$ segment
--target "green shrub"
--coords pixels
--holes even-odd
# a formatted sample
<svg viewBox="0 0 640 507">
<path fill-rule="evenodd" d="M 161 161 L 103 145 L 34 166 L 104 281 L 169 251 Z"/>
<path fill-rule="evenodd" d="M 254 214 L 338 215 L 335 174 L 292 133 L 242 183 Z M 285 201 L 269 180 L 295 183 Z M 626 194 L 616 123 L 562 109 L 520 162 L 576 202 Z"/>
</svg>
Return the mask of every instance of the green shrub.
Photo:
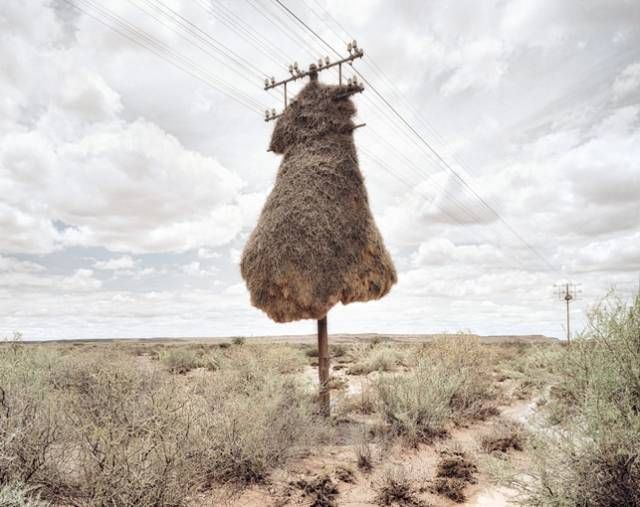
<svg viewBox="0 0 640 507">
<path fill-rule="evenodd" d="M 447 423 L 452 414 L 450 403 L 456 389 L 456 383 L 453 375 L 444 369 L 429 361 L 422 361 L 416 369 L 406 375 L 398 376 L 387 375 L 379 378 L 376 384 L 383 417 L 390 427 L 392 434 L 404 437 L 410 445 L 416 445 L 420 442 L 430 441 L 435 437 L 443 434 Z"/>
<path fill-rule="evenodd" d="M 485 374 L 487 354 L 476 338 L 466 337 L 448 337 L 437 341 L 424 349 L 415 369 L 404 375 L 387 375 L 380 378 L 376 383 L 383 415 L 393 433 L 404 436 L 412 446 L 422 441 L 429 441 L 445 432 L 447 423 L 452 419 L 484 418 L 490 412 L 488 403 L 494 396 L 490 388 L 489 380 Z"/>
<path fill-rule="evenodd" d="M 628 306 L 612 295 L 592 311 L 587 329 L 564 352 L 556 363 L 559 373 L 559 383 L 548 404 L 554 416 L 555 428 L 548 428 L 536 435 L 533 456 L 535 466 L 522 479 L 522 474 L 511 482 L 527 496 L 528 505 L 588 506 L 601 507 L 625 506 L 634 507 L 640 504 L 640 293 Z"/>
</svg>

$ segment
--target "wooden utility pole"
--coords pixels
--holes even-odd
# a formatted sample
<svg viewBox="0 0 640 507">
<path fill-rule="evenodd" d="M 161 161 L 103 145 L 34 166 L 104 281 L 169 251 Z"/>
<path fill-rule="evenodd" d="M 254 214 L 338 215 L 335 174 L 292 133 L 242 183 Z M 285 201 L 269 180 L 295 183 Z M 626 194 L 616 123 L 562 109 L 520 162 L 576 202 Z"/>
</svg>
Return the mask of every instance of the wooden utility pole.
<svg viewBox="0 0 640 507">
<path fill-rule="evenodd" d="M 328 341 L 327 316 L 317 321 L 318 335 L 318 356 L 319 378 L 319 403 L 321 415 L 330 416 L 330 398 L 329 381 L 330 361 Z"/>
<path fill-rule="evenodd" d="M 275 77 L 265 78 L 264 89 L 269 90 L 283 85 L 284 108 L 288 107 L 288 95 L 287 84 L 307 76 L 312 81 L 316 81 L 320 72 L 338 66 L 339 85 L 343 85 L 343 64 L 352 65 L 354 60 L 363 57 L 364 53 L 363 49 L 359 48 L 355 40 L 347 44 L 348 56 L 331 63 L 328 56 L 319 59 L 317 63 L 311 63 L 306 71 L 300 70 L 297 62 L 289 66 L 290 77 L 277 81 Z M 328 338 L 327 315 L 317 321 L 318 351 L 319 386 L 319 405 L 320 413 L 325 416 L 330 416 L 330 391 L 329 386 L 330 360 Z M 363 92 L 364 88 L 355 76 L 347 80 L 347 90 L 340 97 L 345 98 L 355 93 Z M 275 109 L 265 111 L 265 121 L 271 121 L 280 117 L 282 113 L 277 113 Z M 364 126 L 364 124 L 358 124 L 353 129 Z"/>
</svg>

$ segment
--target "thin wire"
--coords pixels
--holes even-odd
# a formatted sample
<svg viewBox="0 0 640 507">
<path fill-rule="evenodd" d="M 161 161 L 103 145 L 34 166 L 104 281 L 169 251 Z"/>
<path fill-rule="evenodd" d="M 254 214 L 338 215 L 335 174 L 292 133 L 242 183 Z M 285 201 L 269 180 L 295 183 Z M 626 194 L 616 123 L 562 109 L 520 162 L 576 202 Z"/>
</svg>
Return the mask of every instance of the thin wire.
<svg viewBox="0 0 640 507">
<path fill-rule="evenodd" d="M 393 113 L 434 155 L 482 204 L 494 214 L 497 219 L 501 222 L 533 253 L 551 270 L 561 274 L 561 272 L 550 262 L 519 233 L 483 198 L 469 185 L 459 172 L 454 169 L 439 153 L 398 111 L 373 85 L 369 80 L 356 69 L 354 69 L 357 75 L 362 79 Z M 335 54 L 339 56 L 339 53 L 303 20 L 290 9 L 280 0 L 273 0 L 279 5 Z"/>
<path fill-rule="evenodd" d="M 200 68 L 188 58 L 175 52 L 169 47 L 120 17 L 88 0 L 64 0 L 67 4 L 83 13 L 89 17 L 134 43 L 148 50 L 163 60 L 204 83 L 219 92 L 227 96 L 236 102 L 253 111 L 262 114 L 263 109 L 256 100 L 218 79 L 212 78 L 207 71 Z M 82 1 L 86 5 L 97 11 L 93 13 L 77 4 L 78 1 Z M 165 52 L 175 57 L 178 61 L 172 60 L 166 57 Z M 179 61 L 195 66 L 197 72 L 193 71 L 189 66 Z M 101 14 L 105 17 L 100 17 L 97 13 Z M 108 21 L 115 22 L 116 26 Z"/>
<path fill-rule="evenodd" d="M 424 147 L 416 140 L 412 137 L 406 135 L 397 124 L 398 119 L 390 115 L 386 110 L 382 110 L 378 104 L 365 95 L 365 98 L 370 101 L 373 106 L 381 115 L 387 119 L 387 122 L 397 128 L 401 136 L 412 142 L 418 149 L 423 150 L 428 159 L 433 162 L 438 163 L 431 152 L 424 150 Z M 467 215 L 475 217 L 478 223 L 482 223 L 482 220 L 470 210 L 457 198 L 448 191 L 446 188 L 441 188 L 441 193 L 448 197 L 462 210 L 467 213 Z M 467 225 L 468 223 L 450 215 L 449 215 L 452 219 L 462 225 Z M 513 255 L 516 261 L 527 270 L 523 263 L 520 259 L 518 255 L 514 253 Z M 492 242 L 484 234 L 482 240 L 485 241 Z M 375 133 L 375 129 L 371 126 L 369 130 Z M 333 48 L 329 48 L 335 53 L 338 54 Z M 419 175 L 419 179 L 423 179 L 423 175 Z M 414 188 L 416 185 L 410 185 L 410 188 Z M 439 206 L 442 211 L 446 213 L 444 209 Z M 427 173 L 430 178 L 433 174 Z M 410 164 L 414 167 L 417 168 L 414 164 Z"/>
<path fill-rule="evenodd" d="M 170 29 L 176 34 L 181 35 L 175 28 L 177 26 L 185 33 L 199 41 L 198 43 L 183 35 L 184 39 L 207 55 L 223 65 L 247 82 L 252 86 L 255 86 L 255 80 L 249 77 L 244 73 L 247 67 L 253 69 L 253 74 L 262 80 L 266 74 L 241 56 L 234 52 L 211 36 L 205 31 L 169 7 L 159 0 L 156 1 L 158 5 L 154 5 L 150 0 L 141 0 L 171 21 L 168 23 L 134 2 L 134 0 L 128 0 L 134 5 L 143 12 Z M 223 58 L 229 59 L 243 71 L 241 71 L 233 67 L 228 66 Z M 224 58 L 210 52 L 207 48 L 211 48 Z M 168 12 L 162 10 L 158 7 L 160 6 Z M 205 45 L 207 47 L 202 47 L 201 43 Z M 270 94 L 278 98 L 274 93 Z M 216 46 L 221 46 L 223 50 Z M 228 55 L 227 50 L 231 52 Z"/>
</svg>

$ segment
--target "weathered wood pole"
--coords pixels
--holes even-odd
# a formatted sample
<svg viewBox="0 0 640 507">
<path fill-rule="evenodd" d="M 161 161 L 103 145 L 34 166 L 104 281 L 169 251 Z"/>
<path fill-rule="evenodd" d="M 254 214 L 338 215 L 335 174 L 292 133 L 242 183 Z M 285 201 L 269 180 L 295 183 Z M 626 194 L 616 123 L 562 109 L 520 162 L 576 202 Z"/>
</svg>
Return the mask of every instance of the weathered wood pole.
<svg viewBox="0 0 640 507">
<path fill-rule="evenodd" d="M 330 361 L 328 341 L 327 322 L 326 314 L 323 318 L 317 321 L 318 327 L 318 359 L 319 381 L 319 404 L 321 414 L 327 417 L 330 415 L 330 404 L 329 375 Z"/>
</svg>

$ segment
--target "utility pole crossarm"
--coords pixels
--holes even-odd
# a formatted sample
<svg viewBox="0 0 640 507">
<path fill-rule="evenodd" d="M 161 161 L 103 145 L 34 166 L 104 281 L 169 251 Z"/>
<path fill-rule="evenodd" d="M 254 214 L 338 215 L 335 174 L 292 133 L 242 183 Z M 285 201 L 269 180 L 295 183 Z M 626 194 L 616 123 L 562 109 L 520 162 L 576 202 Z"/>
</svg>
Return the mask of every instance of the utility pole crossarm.
<svg viewBox="0 0 640 507">
<path fill-rule="evenodd" d="M 348 56 L 334 62 L 331 62 L 328 56 L 318 59 L 317 63 L 312 63 L 307 70 L 301 70 L 297 62 L 288 66 L 291 77 L 277 81 L 275 77 L 265 78 L 264 83 L 264 90 L 267 91 L 283 85 L 284 91 L 284 110 L 288 105 L 288 92 L 287 87 L 288 83 L 307 77 L 311 79 L 317 79 L 318 73 L 337 66 L 339 71 L 339 84 L 342 85 L 342 67 L 345 63 L 352 67 L 354 60 L 364 57 L 364 50 L 358 47 L 355 40 L 347 44 Z M 347 84 L 348 90 L 336 98 L 338 99 L 345 98 L 353 94 L 364 91 L 364 86 L 358 80 L 356 76 L 348 79 Z M 275 109 L 267 110 L 265 112 L 264 122 L 273 121 L 283 115 L 281 113 L 277 113 Z"/>
<path fill-rule="evenodd" d="M 265 84 L 264 89 L 269 90 L 293 81 L 309 76 L 313 71 L 311 70 L 301 71 L 296 61 L 295 63 L 289 66 L 289 72 L 293 75 L 290 77 L 276 82 L 274 76 L 270 80 L 265 78 Z M 324 60 L 319 58 L 315 72 L 323 71 L 336 66 L 340 66 L 345 63 L 349 63 L 358 58 L 361 58 L 365 55 L 363 49 L 359 48 L 351 49 L 350 55 L 336 62 L 330 62 L 328 55 Z"/>
</svg>

